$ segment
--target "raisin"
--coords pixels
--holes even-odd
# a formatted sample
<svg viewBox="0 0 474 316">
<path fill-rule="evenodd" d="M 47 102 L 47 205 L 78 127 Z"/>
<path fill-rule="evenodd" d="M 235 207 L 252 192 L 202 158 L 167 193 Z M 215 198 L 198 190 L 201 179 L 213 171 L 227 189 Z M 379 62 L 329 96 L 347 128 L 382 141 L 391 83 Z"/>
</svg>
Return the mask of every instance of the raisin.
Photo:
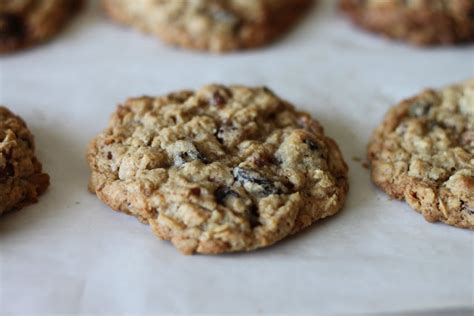
<svg viewBox="0 0 474 316">
<path fill-rule="evenodd" d="M 270 164 L 277 164 L 277 159 L 274 157 L 270 155 L 264 155 L 256 157 L 253 160 L 254 164 L 258 167 L 262 167 L 266 166 Z"/>
<path fill-rule="evenodd" d="M 293 191 L 295 188 L 295 186 L 292 182 L 288 181 L 289 182 L 285 182 L 284 184 L 287 189 L 291 191 Z"/>
<path fill-rule="evenodd" d="M 219 91 L 215 91 L 212 96 L 211 103 L 213 106 L 217 106 L 220 107 L 226 104 L 226 99 Z"/>
<path fill-rule="evenodd" d="M 0 169 L 0 179 L 6 179 L 15 175 L 15 171 L 14 167 L 11 163 L 7 163 L 5 167 L 2 169 Z"/>
<path fill-rule="evenodd" d="M 108 160 L 112 160 L 113 156 L 111 152 L 108 152 L 107 154 L 107 158 Z"/>
<path fill-rule="evenodd" d="M 216 200 L 218 203 L 223 205 L 225 201 L 228 197 L 239 197 L 239 194 L 230 188 L 226 186 L 221 186 L 223 187 L 219 187 L 215 192 L 215 196 Z"/>
<path fill-rule="evenodd" d="M 201 194 L 201 189 L 197 187 L 193 188 L 191 188 L 190 191 L 191 195 L 198 196 L 202 195 Z"/>
<path fill-rule="evenodd" d="M 210 162 L 209 161 L 195 146 L 195 145 L 190 142 L 189 142 L 187 143 L 186 144 L 187 150 L 185 151 L 178 151 L 174 156 L 174 164 L 179 167 L 189 162 L 197 160 L 201 161 L 206 164 Z"/>
<path fill-rule="evenodd" d="M 305 141 L 304 139 L 304 143 L 310 148 L 310 150 L 314 151 L 318 151 L 320 148 L 319 144 L 314 141 L 310 139 L 306 139 Z"/>
<path fill-rule="evenodd" d="M 181 166 L 187 163 L 192 161 L 199 160 L 205 163 L 208 161 L 200 152 L 196 150 L 196 151 L 181 152 L 176 155 L 175 158 L 175 163 L 177 166 Z"/>
<path fill-rule="evenodd" d="M 431 106 L 432 108 L 432 103 L 431 103 L 427 101 L 417 101 L 411 105 L 409 111 L 409 115 L 412 117 L 421 117 L 426 115 L 429 113 Z"/>
<path fill-rule="evenodd" d="M 471 9 L 468 13 L 469 20 L 470 19 L 474 21 L 474 8 L 472 11 Z"/>
<path fill-rule="evenodd" d="M 248 190 L 255 191 L 260 195 L 267 196 L 273 194 L 278 194 L 279 190 L 275 186 L 273 182 L 259 174 L 258 172 L 238 167 L 235 167 L 233 173 L 234 177 L 236 181 L 240 183 Z M 256 186 L 259 188 L 257 190 L 253 190 L 254 186 Z"/>
<path fill-rule="evenodd" d="M 0 39 L 14 38 L 18 38 L 23 36 L 25 32 L 25 26 L 21 17 L 17 15 L 13 14 L 6 13 L 2 13 L 0 16 Z"/>
<path fill-rule="evenodd" d="M 252 205 L 252 206 L 249 210 L 247 215 L 250 225 L 250 226 L 252 229 L 256 227 L 261 225 L 260 221 L 259 220 L 260 215 L 258 212 L 258 207 L 254 205 Z"/>
</svg>

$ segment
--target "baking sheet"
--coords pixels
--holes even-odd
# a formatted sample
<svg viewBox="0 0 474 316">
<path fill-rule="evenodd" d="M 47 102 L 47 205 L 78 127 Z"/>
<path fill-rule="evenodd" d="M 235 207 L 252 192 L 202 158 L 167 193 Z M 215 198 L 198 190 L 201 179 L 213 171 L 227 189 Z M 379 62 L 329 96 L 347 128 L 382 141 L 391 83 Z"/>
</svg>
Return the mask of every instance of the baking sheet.
<svg viewBox="0 0 474 316">
<path fill-rule="evenodd" d="M 95 1 L 59 38 L 46 46 L 0 59 L 0 103 L 7 105 L 22 116 L 36 135 L 39 156 L 52 178 L 52 187 L 37 205 L 2 217 L 0 224 L 0 314 L 81 313 L 85 314 L 152 313 L 294 313 L 347 314 L 418 311 L 455 310 L 470 314 L 474 305 L 473 252 L 473 232 L 439 224 L 429 224 L 403 203 L 391 200 L 371 184 L 368 172 L 354 157 L 364 158 L 367 139 L 390 105 L 427 87 L 437 87 L 474 76 L 474 45 L 451 48 L 420 49 L 390 42 L 356 30 L 334 11 L 335 1 L 321 1 L 297 29 L 275 45 L 265 49 L 222 56 L 194 53 L 167 47 L 154 39 L 110 23 L 102 17 Z M 125 215 L 113 212 L 87 191 L 88 168 L 83 157 L 88 141 L 104 127 L 116 104 L 131 96 L 162 94 L 214 82 L 269 86 L 280 95 L 308 111 L 321 121 L 329 135 L 337 140 L 350 167 L 350 192 L 346 207 L 339 215 L 315 224 L 309 229 L 270 248 L 254 252 L 217 256 L 182 256 L 168 243 L 155 238 L 148 227 Z"/>
</svg>

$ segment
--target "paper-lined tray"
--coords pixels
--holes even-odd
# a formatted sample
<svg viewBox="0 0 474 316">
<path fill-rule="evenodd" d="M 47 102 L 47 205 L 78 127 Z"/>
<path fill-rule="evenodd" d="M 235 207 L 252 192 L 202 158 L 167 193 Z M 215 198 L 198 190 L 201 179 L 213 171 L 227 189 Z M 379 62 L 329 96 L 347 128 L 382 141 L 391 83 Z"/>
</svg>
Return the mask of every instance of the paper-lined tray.
<svg viewBox="0 0 474 316">
<path fill-rule="evenodd" d="M 29 313 L 179 313 L 218 313 L 223 312 L 246 313 L 336 312 L 344 314 L 459 309 L 473 308 L 473 232 L 439 224 L 430 224 L 403 203 L 391 200 L 371 184 L 368 172 L 357 158 L 364 159 L 366 144 L 371 131 L 379 122 L 390 105 L 427 87 L 436 87 L 474 77 L 474 46 L 421 49 L 387 41 L 357 30 L 334 11 L 335 2 L 327 0 L 316 7 L 296 30 L 275 45 L 265 49 L 221 56 L 195 53 L 169 48 L 153 38 L 119 27 L 103 18 L 96 4 L 90 6 L 66 32 L 46 46 L 0 59 L 0 102 L 23 116 L 36 136 L 39 156 L 52 177 L 52 187 L 37 205 L 2 217 L 0 223 L 0 312 Z M 148 227 L 125 215 L 113 212 L 87 192 L 88 169 L 83 157 L 88 141 L 103 128 L 116 105 L 131 96 L 158 95 L 187 88 L 196 88 L 211 82 L 269 86 L 280 95 L 313 114 L 339 144 L 350 167 L 350 193 L 346 207 L 339 215 L 316 224 L 302 233 L 267 249 L 249 253 L 219 256 L 182 256 L 168 243 L 155 238 Z"/>
</svg>

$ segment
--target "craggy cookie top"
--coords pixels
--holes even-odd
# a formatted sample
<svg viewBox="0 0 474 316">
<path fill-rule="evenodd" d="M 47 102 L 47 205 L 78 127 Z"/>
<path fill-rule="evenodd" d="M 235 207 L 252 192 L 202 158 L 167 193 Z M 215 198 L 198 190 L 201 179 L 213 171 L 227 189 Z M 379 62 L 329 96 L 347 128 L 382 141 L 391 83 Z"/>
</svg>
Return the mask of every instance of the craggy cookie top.
<svg viewBox="0 0 474 316">
<path fill-rule="evenodd" d="M 145 31 L 157 34 L 167 41 L 181 46 L 218 52 L 257 46 L 261 45 L 275 37 L 293 22 L 310 5 L 312 0 L 196 0 L 192 1 L 146 0 L 103 0 L 107 12 L 114 18 L 125 23 L 134 25 Z"/>
<path fill-rule="evenodd" d="M 103 201 L 114 209 L 130 213 L 151 224 L 155 233 L 162 238 L 170 240 L 182 252 L 218 253 L 232 251 L 249 250 L 269 245 L 309 225 L 314 221 L 336 213 L 343 205 L 348 188 L 347 167 L 335 142 L 324 135 L 322 127 L 306 113 L 296 111 L 293 106 L 279 98 L 267 88 L 210 85 L 195 92 L 186 91 L 155 98 L 147 97 L 129 100 L 115 112 L 107 129 L 91 142 L 87 157 L 92 171 L 90 189 Z"/>
<path fill-rule="evenodd" d="M 59 31 L 71 15 L 76 12 L 83 0 L 0 0 L 0 53 L 13 51 L 47 39 Z"/>
<path fill-rule="evenodd" d="M 372 166 L 372 178 L 380 187 L 393 197 L 406 200 L 411 206 L 422 213 L 428 221 L 442 221 L 455 226 L 474 228 L 474 80 L 450 87 L 438 91 L 428 90 L 417 96 L 404 102 L 390 110 L 384 121 L 375 132 L 369 147 L 369 156 Z"/>
<path fill-rule="evenodd" d="M 49 184 L 49 179 L 48 175 L 43 173 L 41 165 L 36 158 L 34 152 L 34 141 L 32 135 L 23 121 L 4 107 L 0 107 L 0 214 L 36 202 L 38 195 L 45 191 Z"/>
<path fill-rule="evenodd" d="M 341 8 L 352 16 L 356 23 L 373 31 L 382 33 L 393 38 L 406 40 L 418 45 L 439 44 L 445 44 L 469 41 L 474 39 L 474 0 L 341 0 Z"/>
</svg>

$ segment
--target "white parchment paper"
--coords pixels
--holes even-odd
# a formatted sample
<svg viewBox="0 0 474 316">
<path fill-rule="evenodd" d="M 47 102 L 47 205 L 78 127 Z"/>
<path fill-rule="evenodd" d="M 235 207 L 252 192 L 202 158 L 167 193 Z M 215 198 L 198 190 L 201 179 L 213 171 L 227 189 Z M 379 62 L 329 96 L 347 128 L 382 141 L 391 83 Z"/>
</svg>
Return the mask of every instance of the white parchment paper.
<svg viewBox="0 0 474 316">
<path fill-rule="evenodd" d="M 122 313 L 301 313 L 346 314 L 442 310 L 449 309 L 469 311 L 473 306 L 473 232 L 438 224 L 430 224 L 404 203 L 391 200 L 371 184 L 368 172 L 353 157 L 364 158 L 367 139 L 390 105 L 427 87 L 437 87 L 474 77 L 474 45 L 451 48 L 419 49 L 387 41 L 355 29 L 334 10 L 335 1 L 322 1 L 296 30 L 275 45 L 264 49 L 222 56 L 195 53 L 171 48 L 152 38 L 111 23 L 103 17 L 95 2 L 58 38 L 46 46 L 0 59 L 0 103 L 7 105 L 25 119 L 36 136 L 39 157 L 52 177 L 52 186 L 38 204 L 2 217 L 0 223 L 0 314 L 83 313 L 117 314 Z M 350 193 L 346 207 L 340 214 L 270 248 L 250 253 L 218 256 L 182 256 L 169 243 L 156 239 L 148 228 L 131 217 L 113 212 L 87 191 L 88 171 L 84 155 L 88 141 L 104 127 L 117 104 L 130 96 L 157 95 L 214 82 L 269 86 L 280 95 L 310 112 L 321 121 L 329 135 L 337 140 L 350 167 Z"/>
</svg>

